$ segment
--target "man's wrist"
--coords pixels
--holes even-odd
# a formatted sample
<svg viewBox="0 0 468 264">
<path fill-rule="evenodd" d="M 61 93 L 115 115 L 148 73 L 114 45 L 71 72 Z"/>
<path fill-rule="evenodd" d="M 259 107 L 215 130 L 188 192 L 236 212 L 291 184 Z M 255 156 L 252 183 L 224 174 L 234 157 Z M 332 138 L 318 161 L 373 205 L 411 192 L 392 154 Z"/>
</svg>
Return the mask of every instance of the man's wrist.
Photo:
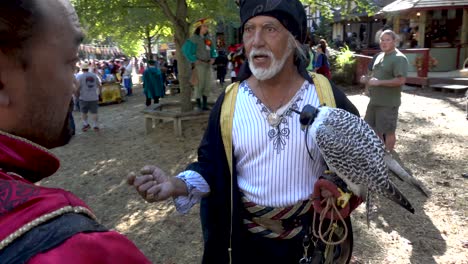
<svg viewBox="0 0 468 264">
<path fill-rule="evenodd" d="M 172 195 L 173 198 L 176 198 L 180 196 L 188 196 L 189 194 L 189 193 L 186 182 L 179 178 L 175 177 L 171 177 L 170 180 L 172 183 L 174 190 L 173 194 Z"/>
</svg>

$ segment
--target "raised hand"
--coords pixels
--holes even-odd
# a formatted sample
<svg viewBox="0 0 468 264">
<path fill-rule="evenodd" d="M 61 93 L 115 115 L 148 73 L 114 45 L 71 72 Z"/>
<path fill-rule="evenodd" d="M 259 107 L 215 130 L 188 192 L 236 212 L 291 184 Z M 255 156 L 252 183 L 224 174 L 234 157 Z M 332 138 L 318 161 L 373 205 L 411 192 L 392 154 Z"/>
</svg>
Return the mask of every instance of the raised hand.
<svg viewBox="0 0 468 264">
<path fill-rule="evenodd" d="M 156 202 L 165 200 L 171 197 L 176 197 L 182 195 L 187 195 L 187 188 L 184 182 L 177 178 L 168 176 L 166 173 L 159 168 L 155 166 L 146 166 L 141 169 L 140 176 L 133 172 L 130 173 L 127 177 L 127 182 L 129 185 L 133 185 L 138 192 L 146 201 L 151 202 Z"/>
</svg>

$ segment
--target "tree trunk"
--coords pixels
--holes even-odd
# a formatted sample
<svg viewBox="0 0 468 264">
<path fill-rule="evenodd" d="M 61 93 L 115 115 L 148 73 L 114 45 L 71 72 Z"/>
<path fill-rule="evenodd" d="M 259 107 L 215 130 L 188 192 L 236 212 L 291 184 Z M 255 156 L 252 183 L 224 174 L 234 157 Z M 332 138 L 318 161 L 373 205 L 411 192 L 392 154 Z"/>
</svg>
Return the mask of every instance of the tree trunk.
<svg viewBox="0 0 468 264">
<path fill-rule="evenodd" d="M 192 91 L 192 87 L 189 82 L 190 75 L 191 71 L 189 62 L 182 53 L 182 47 L 185 41 L 189 38 L 190 34 L 189 29 L 190 25 L 187 21 L 188 6 L 186 0 L 176 0 L 176 10 L 174 14 L 166 1 L 160 0 L 154 0 L 166 16 L 174 25 L 174 32 L 175 34 L 174 39 L 177 51 L 176 53 L 176 57 L 178 61 L 178 68 L 179 72 L 178 76 L 181 93 L 180 104 L 181 102 L 181 111 L 186 112 L 191 111 L 193 108 L 191 101 Z"/>
<path fill-rule="evenodd" d="M 152 38 L 150 33 L 150 29 L 149 26 L 146 26 L 146 30 L 145 35 L 147 48 L 146 49 L 147 53 L 146 56 L 148 60 L 152 60 L 153 59 L 152 46 Z"/>
<path fill-rule="evenodd" d="M 184 112 L 191 111 L 193 108 L 191 100 L 192 94 L 192 86 L 189 82 L 191 71 L 190 63 L 182 53 L 182 47 L 184 43 L 190 36 L 189 30 L 190 26 L 187 20 L 187 14 L 188 10 L 186 0 L 177 0 L 177 6 L 176 17 L 178 20 L 175 24 L 175 40 L 176 44 L 179 74 L 180 79 L 179 79 L 181 90 L 181 111 Z"/>
</svg>

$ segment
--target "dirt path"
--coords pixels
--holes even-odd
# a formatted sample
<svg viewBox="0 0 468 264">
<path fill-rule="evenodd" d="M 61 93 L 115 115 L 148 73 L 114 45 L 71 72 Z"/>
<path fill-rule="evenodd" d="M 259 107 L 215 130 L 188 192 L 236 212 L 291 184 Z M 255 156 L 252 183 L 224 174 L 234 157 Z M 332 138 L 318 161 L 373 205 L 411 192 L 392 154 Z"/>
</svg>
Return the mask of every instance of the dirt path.
<svg viewBox="0 0 468 264">
<path fill-rule="evenodd" d="M 171 201 L 158 204 L 149 204 L 140 199 L 134 190 L 126 186 L 125 177 L 129 171 L 139 170 L 144 164 L 156 164 L 171 174 L 175 174 L 183 170 L 188 163 L 196 158 L 196 149 L 206 126 L 206 121 L 185 121 L 184 126 L 185 138 L 174 138 L 171 122 L 159 124 L 155 133 L 145 137 L 143 117 L 140 112 L 145 107 L 141 90 L 137 89 L 134 96 L 122 104 L 105 106 L 99 109 L 102 126 L 100 133 L 89 131 L 83 134 L 80 130 L 69 145 L 53 150 L 62 161 L 62 167 L 57 174 L 41 182 L 42 185 L 64 188 L 78 195 L 90 205 L 104 224 L 125 234 L 155 263 L 172 264 L 199 263 L 202 252 L 202 241 L 197 207 L 187 215 L 181 215 L 175 211 Z M 397 150 L 405 164 L 431 191 L 432 195 L 428 200 L 412 188 L 398 182 L 397 184 L 412 203 L 416 210 L 415 215 L 411 215 L 399 207 L 382 200 L 378 203 L 382 209 L 373 218 L 369 229 L 365 223 L 364 206 L 360 206 L 353 214 L 353 221 L 355 240 L 354 263 L 468 263 L 468 224 L 467 212 L 468 204 L 467 179 L 462 177 L 462 173 L 468 173 L 468 122 L 465 118 L 463 99 L 460 95 L 429 91 L 413 90 L 404 93 L 399 122 Z M 349 96 L 363 115 L 368 101 L 367 97 L 359 93 Z M 75 112 L 75 117 L 78 121 L 79 115 Z"/>
</svg>

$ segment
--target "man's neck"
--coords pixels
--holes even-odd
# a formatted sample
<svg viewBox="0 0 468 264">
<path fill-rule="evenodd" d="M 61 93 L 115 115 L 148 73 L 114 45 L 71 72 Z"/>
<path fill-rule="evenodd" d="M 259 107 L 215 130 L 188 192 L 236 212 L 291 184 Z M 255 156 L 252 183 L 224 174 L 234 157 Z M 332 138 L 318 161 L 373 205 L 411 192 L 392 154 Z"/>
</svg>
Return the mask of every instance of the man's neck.
<svg viewBox="0 0 468 264">
<path fill-rule="evenodd" d="M 396 48 L 394 48 L 390 50 L 385 52 L 386 55 L 388 55 L 394 52 L 395 52 Z"/>
</svg>

